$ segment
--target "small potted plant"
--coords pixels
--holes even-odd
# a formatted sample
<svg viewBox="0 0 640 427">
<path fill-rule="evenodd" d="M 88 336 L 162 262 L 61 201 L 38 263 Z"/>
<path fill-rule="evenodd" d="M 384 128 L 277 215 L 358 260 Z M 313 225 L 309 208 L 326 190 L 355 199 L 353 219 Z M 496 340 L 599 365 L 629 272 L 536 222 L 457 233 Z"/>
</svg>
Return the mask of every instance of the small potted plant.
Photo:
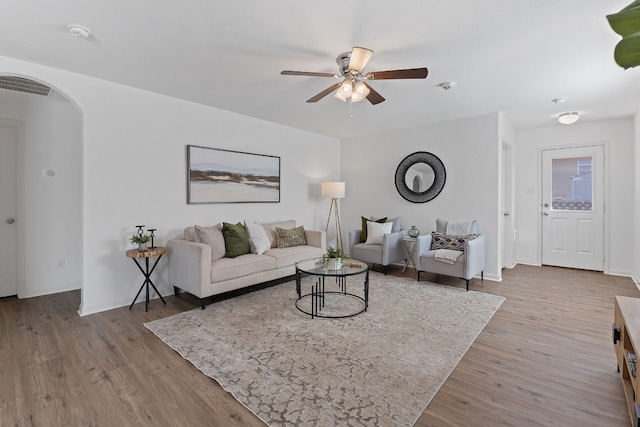
<svg viewBox="0 0 640 427">
<path fill-rule="evenodd" d="M 148 247 L 148 242 L 149 242 L 151 238 L 150 236 L 146 234 L 142 234 L 134 233 L 130 239 L 131 243 L 138 244 L 138 249 L 139 251 L 143 251 L 147 249 Z"/>
<path fill-rule="evenodd" d="M 345 256 L 342 250 L 338 248 L 332 246 L 328 246 L 326 253 L 323 257 L 323 262 L 327 269 L 332 270 L 337 270 L 343 267 Z"/>
</svg>

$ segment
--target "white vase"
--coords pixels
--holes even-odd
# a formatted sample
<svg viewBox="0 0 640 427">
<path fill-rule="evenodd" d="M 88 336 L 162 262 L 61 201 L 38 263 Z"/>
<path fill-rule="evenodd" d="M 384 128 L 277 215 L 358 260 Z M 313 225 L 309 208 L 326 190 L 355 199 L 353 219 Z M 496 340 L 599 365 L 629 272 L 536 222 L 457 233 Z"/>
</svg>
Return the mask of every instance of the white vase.
<svg viewBox="0 0 640 427">
<path fill-rule="evenodd" d="M 327 269 L 330 270 L 338 270 L 342 268 L 343 264 L 343 262 L 341 258 L 329 258 L 327 264 Z"/>
</svg>

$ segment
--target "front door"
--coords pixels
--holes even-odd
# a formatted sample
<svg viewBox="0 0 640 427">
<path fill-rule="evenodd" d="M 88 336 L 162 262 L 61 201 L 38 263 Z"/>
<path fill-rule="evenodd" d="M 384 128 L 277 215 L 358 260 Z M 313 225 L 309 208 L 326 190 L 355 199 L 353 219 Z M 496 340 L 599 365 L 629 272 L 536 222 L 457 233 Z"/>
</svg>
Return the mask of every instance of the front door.
<svg viewBox="0 0 640 427">
<path fill-rule="evenodd" d="M 17 193 L 16 188 L 18 131 L 17 127 L 0 124 L 0 297 L 17 295 L 17 228 L 16 219 Z"/>
<path fill-rule="evenodd" d="M 542 264 L 592 270 L 603 271 L 604 263 L 604 204 L 603 200 L 604 182 L 604 158 L 602 145 L 586 147 L 544 150 L 542 156 L 543 181 L 542 202 Z"/>
</svg>

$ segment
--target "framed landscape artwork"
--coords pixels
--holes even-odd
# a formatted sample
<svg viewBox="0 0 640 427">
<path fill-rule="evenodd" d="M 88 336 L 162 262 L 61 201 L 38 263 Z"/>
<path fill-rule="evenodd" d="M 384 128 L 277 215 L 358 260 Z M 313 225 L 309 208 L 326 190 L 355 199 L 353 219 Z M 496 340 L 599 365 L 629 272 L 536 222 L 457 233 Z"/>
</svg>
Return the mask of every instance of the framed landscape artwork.
<svg viewBox="0 0 640 427">
<path fill-rule="evenodd" d="M 204 147 L 187 144 L 187 204 L 224 203 L 280 203 L 280 157 Z"/>
</svg>

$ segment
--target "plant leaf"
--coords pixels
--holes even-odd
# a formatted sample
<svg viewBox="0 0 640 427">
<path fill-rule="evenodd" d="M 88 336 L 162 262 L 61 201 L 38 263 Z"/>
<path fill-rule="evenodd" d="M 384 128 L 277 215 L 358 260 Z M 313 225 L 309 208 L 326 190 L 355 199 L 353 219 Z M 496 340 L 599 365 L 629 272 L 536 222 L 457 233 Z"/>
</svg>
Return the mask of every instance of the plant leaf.
<svg viewBox="0 0 640 427">
<path fill-rule="evenodd" d="M 617 64 L 626 69 L 640 65 L 640 32 L 635 32 L 637 33 L 625 37 L 617 44 L 614 53 L 614 58 Z"/>
<path fill-rule="evenodd" d="M 606 17 L 611 27 L 615 32 L 623 37 L 631 35 L 640 31 L 640 0 L 636 0 L 626 8 L 615 14 L 607 15 Z"/>
</svg>

